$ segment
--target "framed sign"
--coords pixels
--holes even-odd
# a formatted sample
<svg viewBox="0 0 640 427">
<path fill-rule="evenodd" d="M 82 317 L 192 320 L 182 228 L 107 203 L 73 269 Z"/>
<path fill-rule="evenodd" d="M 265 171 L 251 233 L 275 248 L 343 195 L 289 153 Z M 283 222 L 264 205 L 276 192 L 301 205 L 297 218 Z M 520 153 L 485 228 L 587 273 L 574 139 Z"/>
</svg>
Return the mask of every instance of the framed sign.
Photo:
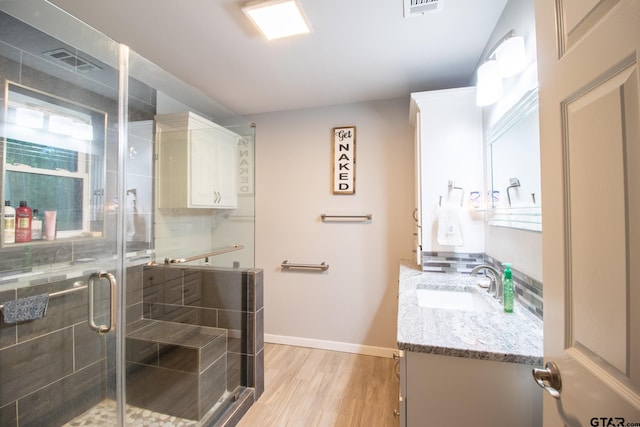
<svg viewBox="0 0 640 427">
<path fill-rule="evenodd" d="M 333 128 L 333 194 L 345 194 L 347 195 L 355 193 L 355 164 L 356 142 L 356 126 L 349 127 L 339 127 Z"/>
</svg>

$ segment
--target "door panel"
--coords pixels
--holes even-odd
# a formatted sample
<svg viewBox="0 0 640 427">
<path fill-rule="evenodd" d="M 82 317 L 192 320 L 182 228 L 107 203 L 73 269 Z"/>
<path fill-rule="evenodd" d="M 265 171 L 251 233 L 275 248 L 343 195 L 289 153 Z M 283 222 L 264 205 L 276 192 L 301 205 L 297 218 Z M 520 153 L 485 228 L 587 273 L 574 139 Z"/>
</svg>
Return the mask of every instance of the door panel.
<svg viewBox="0 0 640 427">
<path fill-rule="evenodd" d="M 545 322 L 545 362 L 555 361 L 559 369 L 563 386 L 558 400 L 545 393 L 544 408 L 544 426 L 627 425 L 618 423 L 640 423 L 640 317 L 634 303 L 640 300 L 640 197 L 638 190 L 640 185 L 639 78 L 637 59 L 640 48 L 640 2 L 633 0 L 580 1 L 576 0 L 536 0 L 536 20 L 540 97 L 541 163 L 544 224 L 543 251 Z"/>
<path fill-rule="evenodd" d="M 568 215 L 567 227 L 571 244 L 567 248 L 569 271 L 568 289 L 569 305 L 569 348 L 584 350 L 604 360 L 625 376 L 628 372 L 629 354 L 628 341 L 629 333 L 627 296 L 629 285 L 627 249 L 627 217 L 627 196 L 625 157 L 627 136 L 626 123 L 633 118 L 627 116 L 622 100 L 633 97 L 635 66 L 631 66 L 564 105 L 565 151 L 565 183 L 568 195 L 566 211 Z"/>
<path fill-rule="evenodd" d="M 558 39 L 561 43 L 559 51 L 561 57 L 566 50 L 570 49 L 578 43 L 590 30 L 594 28 L 597 24 L 620 0 L 558 0 L 557 8 L 559 28 L 559 37 Z"/>
</svg>

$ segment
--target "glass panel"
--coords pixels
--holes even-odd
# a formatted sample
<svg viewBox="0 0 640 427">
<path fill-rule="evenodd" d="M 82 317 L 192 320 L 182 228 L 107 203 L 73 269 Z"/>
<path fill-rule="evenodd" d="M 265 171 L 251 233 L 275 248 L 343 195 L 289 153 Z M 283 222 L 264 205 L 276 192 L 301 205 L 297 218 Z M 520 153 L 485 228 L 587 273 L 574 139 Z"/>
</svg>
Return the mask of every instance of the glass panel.
<svg viewBox="0 0 640 427">
<path fill-rule="evenodd" d="M 197 425 L 214 425 L 228 408 L 237 403 L 247 388 L 256 386 L 256 280 L 254 268 L 254 216 L 253 161 L 254 128 L 249 123 L 131 51 L 130 57 L 128 145 L 126 152 L 126 217 L 129 266 L 150 255 L 153 265 L 143 265 L 141 288 L 132 286 L 127 294 L 127 415 L 131 421 L 148 423 L 174 417 L 175 422 Z M 233 189 L 232 201 L 222 207 L 203 203 L 197 208 L 191 208 L 186 204 L 189 160 L 179 167 L 173 162 L 166 176 L 161 176 L 161 143 L 176 156 L 189 153 L 189 140 L 195 133 L 199 149 L 210 157 L 199 173 L 210 174 L 202 178 L 212 192 L 219 191 L 213 183 L 220 177 Z M 172 198 L 164 208 L 160 193 L 177 182 L 184 184 L 171 194 Z M 179 130 L 166 128 L 162 123 L 169 116 L 184 121 Z M 187 118 L 192 112 L 202 119 L 194 132 L 190 131 Z M 231 154 L 215 144 L 221 139 L 235 144 Z M 221 155 L 228 155 L 236 164 L 221 163 L 226 168 L 217 168 Z M 163 265 L 167 258 L 188 262 Z M 186 337 L 197 337 L 197 342 L 185 342 Z M 166 138 L 162 140 L 155 137 L 161 130 Z"/>
<path fill-rule="evenodd" d="M 5 175 L 6 181 L 6 195 L 10 199 L 12 194 L 19 194 L 33 206 L 39 206 L 40 212 L 51 211 L 56 211 L 56 220 L 55 227 L 57 232 L 76 230 L 83 230 L 83 204 L 84 180 L 80 178 L 73 178 L 22 172 L 7 171 Z"/>
<path fill-rule="evenodd" d="M 105 180 L 107 172 L 114 183 L 120 182 L 116 150 L 104 148 L 118 146 L 117 122 L 118 112 L 118 45 L 44 1 L 27 0 L 19 2 L 0 2 L 0 154 L 0 193 L 16 209 L 21 199 L 41 214 L 56 211 L 56 221 L 43 218 L 50 231 L 57 229 L 56 240 L 42 240 L 37 235 L 29 242 L 8 243 L 4 232 L 0 252 L 0 304 L 3 312 L 0 323 L 0 426 L 63 425 L 97 414 L 117 424 L 116 330 L 97 332 L 90 323 L 107 330 L 112 320 L 111 283 L 106 275 L 98 277 L 97 272 L 109 272 L 122 287 L 124 280 L 116 258 L 118 210 L 107 202 L 116 198 L 116 185 L 107 186 Z M 95 418 L 84 425 L 101 425 L 104 418 Z M 15 308 L 29 306 L 29 315 Z M 24 112 L 37 122 L 24 121 Z M 12 212 L 5 206 L 3 215 Z M 46 307 L 46 311 L 33 310 Z"/>
<path fill-rule="evenodd" d="M 3 196 L 28 201 L 40 210 L 50 209 L 50 193 L 55 193 L 58 239 L 4 244 L 0 249 L 0 304 L 10 308 L 16 301 L 41 302 L 33 294 L 48 295 L 49 303 L 45 318 L 0 324 L 0 425 L 24 424 L 136 425 L 164 421 L 168 414 L 196 425 L 212 425 L 229 406 L 241 404 L 251 388 L 262 389 L 258 366 L 264 346 L 256 331 L 262 331 L 262 274 L 254 268 L 253 127 L 246 121 L 132 52 L 127 95 L 119 92 L 118 52 L 122 47 L 43 1 L 0 2 L 0 104 L 2 169 L 0 187 Z M 235 206 L 161 209 L 154 205 L 157 191 L 155 133 L 157 115 L 194 112 L 215 124 L 222 135 L 233 135 L 234 149 L 215 149 L 236 158 L 232 173 L 219 172 L 220 181 L 235 189 Z M 16 94 L 29 96 L 49 134 L 17 127 L 18 109 L 28 103 Z M 92 138 L 62 135 L 64 122 L 52 117 L 60 115 L 92 126 Z M 101 271 L 112 273 L 117 283 L 117 304 L 112 312 L 111 283 Z M 62 237 L 63 228 L 75 228 L 81 214 L 82 234 Z M 162 265 L 168 256 L 187 260 L 181 265 Z M 98 332 L 94 329 L 108 329 L 113 319 L 119 320 L 114 330 Z M 65 218 L 65 210 L 72 211 L 76 222 Z M 128 117 L 128 123 L 119 122 L 119 117 Z M 190 244 L 197 236 L 199 245 Z M 126 116 L 120 106 L 127 105 Z"/>
</svg>

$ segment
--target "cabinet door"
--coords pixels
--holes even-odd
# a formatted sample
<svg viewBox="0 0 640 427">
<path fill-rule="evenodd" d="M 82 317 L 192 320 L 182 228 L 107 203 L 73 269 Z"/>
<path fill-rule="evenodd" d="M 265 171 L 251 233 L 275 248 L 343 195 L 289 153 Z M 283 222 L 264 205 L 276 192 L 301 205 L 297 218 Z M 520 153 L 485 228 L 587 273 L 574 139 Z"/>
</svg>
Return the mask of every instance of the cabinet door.
<svg viewBox="0 0 640 427">
<path fill-rule="evenodd" d="M 221 208 L 237 208 L 238 155 L 238 136 L 234 134 L 228 133 L 223 129 L 217 129 L 215 138 L 216 142 L 216 170 L 217 174 L 215 187 L 216 197 L 216 207 Z"/>
<path fill-rule="evenodd" d="M 414 249 L 416 253 L 416 261 L 417 265 L 422 266 L 422 209 L 422 173 L 421 158 L 422 154 L 421 147 L 421 122 L 420 111 L 417 111 L 416 116 L 414 143 L 414 185 L 414 199 L 415 205 L 413 214 L 413 218 L 415 223 L 414 228 Z"/>
<path fill-rule="evenodd" d="M 188 187 L 190 195 L 189 207 L 215 207 L 218 198 L 216 194 L 217 182 L 217 167 L 218 163 L 216 143 L 212 129 L 197 129 L 190 132 L 190 144 L 189 162 L 190 162 Z"/>
</svg>

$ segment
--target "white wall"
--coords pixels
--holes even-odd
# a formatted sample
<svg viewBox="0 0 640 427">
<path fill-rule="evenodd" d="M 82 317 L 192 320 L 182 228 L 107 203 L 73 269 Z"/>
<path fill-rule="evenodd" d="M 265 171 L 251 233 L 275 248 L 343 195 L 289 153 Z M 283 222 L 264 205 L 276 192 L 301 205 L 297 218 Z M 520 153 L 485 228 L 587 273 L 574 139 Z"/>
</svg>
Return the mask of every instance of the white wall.
<svg viewBox="0 0 640 427">
<path fill-rule="evenodd" d="M 397 294 L 399 262 L 401 258 L 412 258 L 413 162 L 413 137 L 409 119 L 409 96 L 403 99 L 261 114 L 248 118 L 256 124 L 256 266 L 264 269 L 265 299 L 265 341 L 389 356 L 396 347 Z M 356 195 L 333 195 L 331 191 L 332 167 L 332 127 L 356 125 Z M 372 214 L 372 221 L 364 223 L 323 223 L 319 217 L 323 214 Z M 285 260 L 307 264 L 329 263 L 328 272 L 282 271 L 280 265 Z"/>
</svg>

